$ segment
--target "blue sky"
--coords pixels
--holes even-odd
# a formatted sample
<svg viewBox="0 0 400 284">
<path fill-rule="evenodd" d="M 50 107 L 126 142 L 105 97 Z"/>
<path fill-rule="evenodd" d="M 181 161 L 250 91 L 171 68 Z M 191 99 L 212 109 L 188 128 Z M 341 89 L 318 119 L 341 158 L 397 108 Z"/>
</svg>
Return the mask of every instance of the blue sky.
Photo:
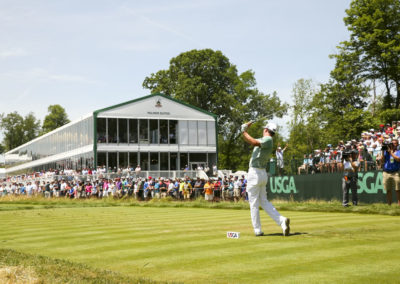
<svg viewBox="0 0 400 284">
<path fill-rule="evenodd" d="M 31 111 L 43 121 L 49 104 L 60 104 L 65 108 L 71 121 L 97 109 L 150 94 L 141 86 L 145 77 L 162 69 L 167 69 L 171 58 L 187 50 L 209 48 L 222 51 L 241 72 L 250 69 L 255 72 L 258 88 L 265 93 L 276 91 L 282 100 L 291 103 L 291 87 L 300 78 L 312 79 L 316 82 L 326 82 L 335 62 L 327 57 L 336 51 L 338 43 L 348 38 L 348 32 L 342 20 L 351 0 L 338 0 L 332 1 L 320 0 L 244 1 L 240 0 L 166 1 L 120 1 L 116 0 L 78 1 L 38 1 L 0 0 L 0 114 L 16 111 L 24 115 Z M 284 120 L 276 120 L 280 125 L 284 125 Z"/>
</svg>

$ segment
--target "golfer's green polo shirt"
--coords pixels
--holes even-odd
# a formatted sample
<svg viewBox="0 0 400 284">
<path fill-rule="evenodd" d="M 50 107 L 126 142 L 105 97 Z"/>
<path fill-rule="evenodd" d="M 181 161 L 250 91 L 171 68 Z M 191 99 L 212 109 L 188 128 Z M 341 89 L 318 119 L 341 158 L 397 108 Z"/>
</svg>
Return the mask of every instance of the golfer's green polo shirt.
<svg viewBox="0 0 400 284">
<path fill-rule="evenodd" d="M 254 147 L 250 161 L 249 166 L 255 168 L 261 168 L 265 169 L 267 166 L 272 150 L 273 145 L 273 141 L 272 137 L 268 136 L 264 136 L 264 137 L 257 139 L 260 143 L 262 145 Z"/>
</svg>

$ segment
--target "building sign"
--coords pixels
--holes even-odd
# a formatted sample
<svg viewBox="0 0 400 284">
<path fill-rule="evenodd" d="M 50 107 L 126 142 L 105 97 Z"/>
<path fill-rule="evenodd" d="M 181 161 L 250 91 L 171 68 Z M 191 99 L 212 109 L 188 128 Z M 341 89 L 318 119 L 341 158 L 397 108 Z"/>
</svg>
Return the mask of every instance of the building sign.
<svg viewBox="0 0 400 284">
<path fill-rule="evenodd" d="M 161 99 L 157 99 L 155 106 L 155 107 L 159 108 L 162 107 L 161 103 Z"/>
<path fill-rule="evenodd" d="M 147 114 L 152 115 L 170 115 L 170 112 L 147 112 Z"/>
<path fill-rule="evenodd" d="M 271 192 L 276 193 L 297 193 L 295 181 L 293 176 L 284 176 L 282 177 L 271 177 L 270 180 L 270 186 Z"/>
<path fill-rule="evenodd" d="M 338 200 L 342 200 L 342 187 L 343 173 L 336 173 L 328 174 L 324 174 L 285 176 L 276 176 L 270 177 L 267 187 L 267 191 L 270 198 L 292 198 L 297 201 L 314 199 L 321 200 L 330 200 L 334 199 Z M 369 203 L 378 202 L 385 202 L 386 198 L 386 192 L 383 185 L 383 176 L 382 171 L 372 171 L 368 172 L 358 172 L 358 186 L 357 191 L 360 201 Z M 395 194 L 393 194 L 393 198 L 395 199 Z"/>
</svg>

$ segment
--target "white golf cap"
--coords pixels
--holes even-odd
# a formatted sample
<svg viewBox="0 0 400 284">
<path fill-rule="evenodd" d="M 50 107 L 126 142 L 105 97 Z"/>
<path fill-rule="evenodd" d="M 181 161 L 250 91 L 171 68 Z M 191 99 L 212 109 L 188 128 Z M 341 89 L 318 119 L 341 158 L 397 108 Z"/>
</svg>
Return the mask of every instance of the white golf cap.
<svg viewBox="0 0 400 284">
<path fill-rule="evenodd" d="M 265 128 L 274 133 L 275 133 L 277 129 L 277 125 L 274 123 L 271 122 L 267 124 L 264 128 Z"/>
</svg>

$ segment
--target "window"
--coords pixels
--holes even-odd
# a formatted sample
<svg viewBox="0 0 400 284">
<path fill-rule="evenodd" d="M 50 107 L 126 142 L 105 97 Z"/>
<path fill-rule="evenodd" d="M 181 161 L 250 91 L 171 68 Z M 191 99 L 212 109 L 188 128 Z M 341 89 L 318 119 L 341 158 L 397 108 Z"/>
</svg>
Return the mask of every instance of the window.
<svg viewBox="0 0 400 284">
<path fill-rule="evenodd" d="M 159 137 L 158 130 L 158 120 L 150 120 L 150 143 L 153 144 L 157 144 L 159 143 L 158 138 Z"/>
<path fill-rule="evenodd" d="M 116 173 L 117 169 L 117 153 L 115 152 L 108 152 L 108 166 L 110 171 L 115 171 Z"/>
<path fill-rule="evenodd" d="M 213 121 L 207 121 L 207 139 L 208 145 L 216 146 L 216 139 L 215 126 L 215 122 Z"/>
<path fill-rule="evenodd" d="M 210 168 L 211 168 L 215 165 L 217 164 L 217 157 L 216 153 L 209 153 L 208 156 L 208 163 Z"/>
<path fill-rule="evenodd" d="M 179 144 L 183 145 L 187 145 L 188 143 L 188 122 L 186 121 L 179 121 Z"/>
<path fill-rule="evenodd" d="M 106 158 L 107 153 L 105 152 L 98 152 L 97 155 L 97 166 L 102 167 L 102 166 L 106 166 L 107 162 L 107 156 Z"/>
<path fill-rule="evenodd" d="M 129 155 L 129 164 L 130 168 L 131 168 L 135 169 L 138 164 L 138 153 L 136 152 L 130 152 Z"/>
<path fill-rule="evenodd" d="M 207 125 L 206 121 L 198 121 L 198 144 L 201 145 L 207 145 Z"/>
<path fill-rule="evenodd" d="M 140 120 L 139 121 L 139 142 L 142 144 L 148 144 L 149 142 L 148 124 L 148 120 L 146 119 L 142 119 Z"/>
<path fill-rule="evenodd" d="M 190 162 L 207 162 L 207 154 L 205 153 L 190 153 Z"/>
<path fill-rule="evenodd" d="M 108 143 L 116 143 L 118 142 L 117 129 L 117 119 L 113 118 L 109 118 L 108 121 Z"/>
<path fill-rule="evenodd" d="M 150 153 L 150 170 L 159 170 L 159 154 L 158 152 L 156 153 Z"/>
<path fill-rule="evenodd" d="M 176 120 L 170 120 L 169 123 L 169 143 L 171 144 L 175 144 L 177 143 L 177 139 L 178 121 Z"/>
<path fill-rule="evenodd" d="M 121 168 L 125 168 L 123 169 L 127 168 L 128 164 L 128 153 L 126 152 L 120 152 L 119 155 L 119 167 Z"/>
<path fill-rule="evenodd" d="M 148 171 L 149 169 L 149 164 L 148 153 L 140 153 L 140 166 L 142 171 Z"/>
<path fill-rule="evenodd" d="M 136 144 L 138 143 L 138 120 L 136 119 L 130 119 L 129 122 L 129 143 Z M 136 161 L 135 165 L 137 163 Z"/>
<path fill-rule="evenodd" d="M 162 152 L 160 154 L 160 169 L 161 171 L 165 171 L 169 170 L 168 166 L 169 160 L 168 153 Z"/>
<path fill-rule="evenodd" d="M 161 120 L 159 121 L 160 125 L 160 144 L 168 144 L 168 120 Z"/>
<path fill-rule="evenodd" d="M 170 170 L 177 170 L 179 169 L 178 160 L 178 154 L 176 153 L 170 153 Z"/>
<path fill-rule="evenodd" d="M 188 154 L 186 153 L 180 153 L 180 169 L 183 170 L 186 168 L 188 168 Z"/>
<path fill-rule="evenodd" d="M 188 125 L 189 131 L 189 144 L 192 145 L 197 145 L 197 121 L 189 121 Z"/>
<path fill-rule="evenodd" d="M 127 134 L 128 136 L 127 127 L 127 119 L 118 119 L 118 142 L 121 143 L 127 143 L 128 141 L 128 139 Z"/>
</svg>

